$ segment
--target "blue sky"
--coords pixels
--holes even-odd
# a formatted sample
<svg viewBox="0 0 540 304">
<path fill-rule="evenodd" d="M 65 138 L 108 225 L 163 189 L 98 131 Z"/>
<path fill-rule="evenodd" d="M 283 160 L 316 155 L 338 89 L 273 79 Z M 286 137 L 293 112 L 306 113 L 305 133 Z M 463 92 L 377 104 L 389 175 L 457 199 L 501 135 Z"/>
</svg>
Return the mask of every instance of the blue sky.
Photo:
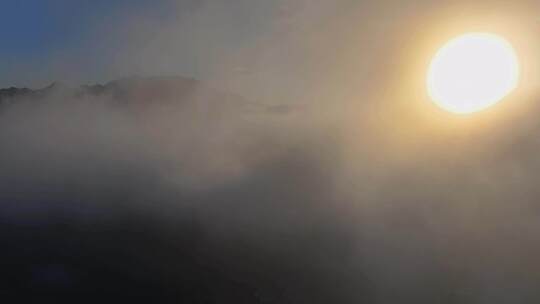
<svg viewBox="0 0 540 304">
<path fill-rule="evenodd" d="M 138 12 L 144 12 L 145 16 L 152 16 L 156 18 L 165 18 L 175 12 L 171 9 L 173 1 L 167 0 L 1 0 L 0 21 L 0 35 L 2 43 L 0 47 L 0 85 L 19 84 L 26 82 L 30 85 L 37 82 L 45 81 L 48 66 L 52 64 L 52 58 L 58 54 L 66 54 L 84 45 L 84 41 L 89 38 L 96 27 L 105 26 L 102 22 L 110 22 L 116 18 Z M 32 74 L 39 75 L 33 80 Z"/>
<path fill-rule="evenodd" d="M 5 53 L 23 54 L 37 52 L 45 52 L 66 46 L 66 44 L 73 43 L 90 28 L 105 17 L 136 10 L 166 14 L 172 2 L 163 0 L 2 0 L 0 14 L 0 31 L 4 45 L 0 48 L 0 52 Z"/>
</svg>

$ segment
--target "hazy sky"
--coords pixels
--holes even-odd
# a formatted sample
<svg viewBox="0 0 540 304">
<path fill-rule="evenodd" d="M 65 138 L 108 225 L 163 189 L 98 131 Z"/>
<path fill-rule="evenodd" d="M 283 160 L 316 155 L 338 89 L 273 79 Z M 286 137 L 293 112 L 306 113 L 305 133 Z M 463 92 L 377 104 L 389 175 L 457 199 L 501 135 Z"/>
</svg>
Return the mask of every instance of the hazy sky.
<svg viewBox="0 0 540 304">
<path fill-rule="evenodd" d="M 66 71 L 70 70 L 67 56 L 75 56 L 81 52 L 81 48 L 87 47 L 90 41 L 98 50 L 93 58 L 89 58 L 77 68 L 80 74 L 89 73 L 93 76 L 105 76 L 104 69 L 110 59 L 106 52 L 99 52 L 99 44 L 107 42 L 105 38 L 112 34 L 105 31 L 115 27 L 115 20 L 139 10 L 146 12 L 145 16 L 153 16 L 158 19 L 169 16 L 168 1 L 150 1 L 140 0 L 126 1 L 122 0 L 108 1 L 103 0 L 89 1 L 82 1 L 52 0 L 48 1 L 32 0 L 25 1 L 7 0 L 2 2 L 3 7 L 0 20 L 0 29 L 3 41 L 0 53 L 1 85 L 42 85 L 57 78 L 65 81 L 69 76 Z M 99 28 L 103 29 L 101 42 L 96 32 Z"/>
<path fill-rule="evenodd" d="M 376 55 L 390 51 L 398 45 L 405 46 L 412 41 L 404 40 L 436 26 L 437 16 L 445 16 L 441 12 L 454 12 L 461 16 L 472 13 L 486 16 L 508 13 L 530 1 L 523 1 L 510 7 L 503 1 L 442 1 L 423 0 L 402 2 L 391 0 L 382 1 L 262 0 L 130 0 L 96 1 L 73 0 L 23 1 L 7 0 L 2 2 L 0 25 L 2 44 L 0 48 L 0 87 L 12 85 L 38 87 L 47 85 L 53 81 L 69 82 L 75 85 L 91 82 L 102 82 L 125 76 L 181 75 L 204 79 L 243 76 L 250 81 L 264 82 L 264 86 L 255 89 L 264 96 L 266 91 L 301 89 L 308 83 L 314 83 L 312 77 L 322 73 L 331 73 L 332 68 L 343 71 L 350 69 L 359 78 L 364 77 L 359 70 L 366 71 L 370 63 L 383 62 L 383 58 L 372 59 L 370 49 L 376 49 Z"/>
<path fill-rule="evenodd" d="M 3 42 L 0 51 L 0 86 L 17 85 L 39 86 L 55 80 L 76 82 L 93 81 L 104 81 L 117 77 L 148 73 L 161 74 L 171 74 L 204 77 L 213 59 L 203 48 L 212 48 L 216 51 L 225 52 L 241 40 L 252 39 L 261 32 L 276 8 L 282 9 L 278 1 L 225 1 L 161 0 L 116 0 L 112 1 L 56 0 L 45 1 L 37 0 L 20 1 L 16 0 L 2 1 L 0 28 Z M 149 52 L 166 60 L 166 64 L 150 63 L 151 71 L 139 60 Z M 161 55 L 151 48 L 160 49 Z"/>
</svg>

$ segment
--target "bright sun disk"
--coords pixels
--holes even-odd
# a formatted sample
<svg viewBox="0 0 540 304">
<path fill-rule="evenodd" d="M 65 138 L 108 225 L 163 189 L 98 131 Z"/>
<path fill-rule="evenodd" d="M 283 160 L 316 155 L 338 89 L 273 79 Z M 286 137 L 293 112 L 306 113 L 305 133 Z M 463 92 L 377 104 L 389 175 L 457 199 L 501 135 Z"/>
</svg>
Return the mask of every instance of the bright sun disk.
<svg viewBox="0 0 540 304">
<path fill-rule="evenodd" d="M 433 59 L 429 68 L 427 79 L 428 94 L 437 105 L 448 111 L 459 114 L 467 114 L 483 110 L 499 102 L 517 87 L 519 75 L 519 64 L 515 51 L 509 42 L 497 35 L 486 33 L 470 33 L 458 37 L 451 40 L 439 50 Z"/>
</svg>

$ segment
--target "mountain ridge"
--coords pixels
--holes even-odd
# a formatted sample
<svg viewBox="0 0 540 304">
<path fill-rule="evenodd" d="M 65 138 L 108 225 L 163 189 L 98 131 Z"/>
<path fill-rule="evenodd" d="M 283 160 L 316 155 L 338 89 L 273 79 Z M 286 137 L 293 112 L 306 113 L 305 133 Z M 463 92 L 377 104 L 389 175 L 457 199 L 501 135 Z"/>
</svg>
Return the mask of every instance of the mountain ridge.
<svg viewBox="0 0 540 304">
<path fill-rule="evenodd" d="M 227 90 L 215 87 L 203 81 L 192 78 L 180 76 L 172 77 L 127 77 L 114 80 L 101 84 L 88 84 L 72 87 L 61 82 L 54 82 L 43 88 L 33 89 L 26 87 L 16 87 L 0 88 L 0 107 L 17 103 L 22 100 L 36 102 L 43 101 L 51 97 L 69 100 L 75 100 L 87 98 L 101 98 L 118 105 L 141 107 L 159 104 L 173 104 L 202 106 L 214 111 L 232 111 L 239 108 L 249 112 L 275 114 L 287 114 L 299 110 L 303 110 L 305 106 L 294 106 L 287 104 L 269 104 L 245 99 L 243 96 Z"/>
<path fill-rule="evenodd" d="M 177 76 L 175 77 L 130 77 L 122 78 L 110 81 L 103 84 L 84 84 L 77 87 L 71 87 L 60 82 L 53 82 L 49 85 L 43 88 L 33 89 L 26 87 L 19 87 L 13 86 L 5 88 L 0 88 L 0 103 L 9 99 L 26 97 L 24 98 L 30 98 L 43 97 L 59 91 L 69 96 L 78 97 L 85 95 L 100 97 L 106 95 L 111 95 L 115 97 L 122 97 L 123 93 L 128 89 L 141 91 L 144 90 L 152 90 L 152 93 L 156 93 L 157 89 L 170 93 L 174 90 L 176 94 L 180 90 L 193 90 L 197 89 L 207 91 L 212 91 L 219 94 L 233 94 L 209 86 L 201 81 L 191 78 Z"/>
</svg>

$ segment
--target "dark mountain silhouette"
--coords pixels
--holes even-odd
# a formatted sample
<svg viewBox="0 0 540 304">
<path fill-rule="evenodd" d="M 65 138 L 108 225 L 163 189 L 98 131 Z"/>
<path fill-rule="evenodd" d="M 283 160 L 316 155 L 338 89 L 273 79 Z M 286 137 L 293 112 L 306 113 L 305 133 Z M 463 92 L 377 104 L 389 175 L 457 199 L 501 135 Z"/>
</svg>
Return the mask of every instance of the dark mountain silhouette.
<svg viewBox="0 0 540 304">
<path fill-rule="evenodd" d="M 115 80 L 104 84 L 84 85 L 77 87 L 70 87 L 59 82 L 55 82 L 45 88 L 37 89 L 11 87 L 0 89 L 0 106 L 7 105 L 23 100 L 39 102 L 50 97 L 69 99 L 96 98 L 108 99 L 113 104 L 139 108 L 156 105 L 156 103 L 167 104 L 192 105 L 207 106 L 206 110 L 213 112 L 225 112 L 243 110 L 249 112 L 263 112 L 271 114 L 285 114 L 297 110 L 303 110 L 305 107 L 277 104 L 268 105 L 247 100 L 241 96 L 228 91 L 216 88 L 196 79 L 184 77 L 131 77 Z"/>
<path fill-rule="evenodd" d="M 55 82 L 45 88 L 39 89 L 20 88 L 14 87 L 0 89 L 0 103 L 5 103 L 15 99 L 38 99 L 48 97 L 54 94 L 60 94 L 66 97 L 75 97 L 75 98 L 88 96 L 95 97 L 108 97 L 120 102 L 129 102 L 133 103 L 137 102 L 168 101 L 178 101 L 185 100 L 198 94 L 202 95 L 207 99 L 221 99 L 241 101 L 241 97 L 237 95 L 210 87 L 202 82 L 194 79 L 182 77 L 168 77 L 140 78 L 134 77 L 115 80 L 105 84 L 85 85 L 75 88 L 69 87 L 61 83 Z"/>
</svg>

